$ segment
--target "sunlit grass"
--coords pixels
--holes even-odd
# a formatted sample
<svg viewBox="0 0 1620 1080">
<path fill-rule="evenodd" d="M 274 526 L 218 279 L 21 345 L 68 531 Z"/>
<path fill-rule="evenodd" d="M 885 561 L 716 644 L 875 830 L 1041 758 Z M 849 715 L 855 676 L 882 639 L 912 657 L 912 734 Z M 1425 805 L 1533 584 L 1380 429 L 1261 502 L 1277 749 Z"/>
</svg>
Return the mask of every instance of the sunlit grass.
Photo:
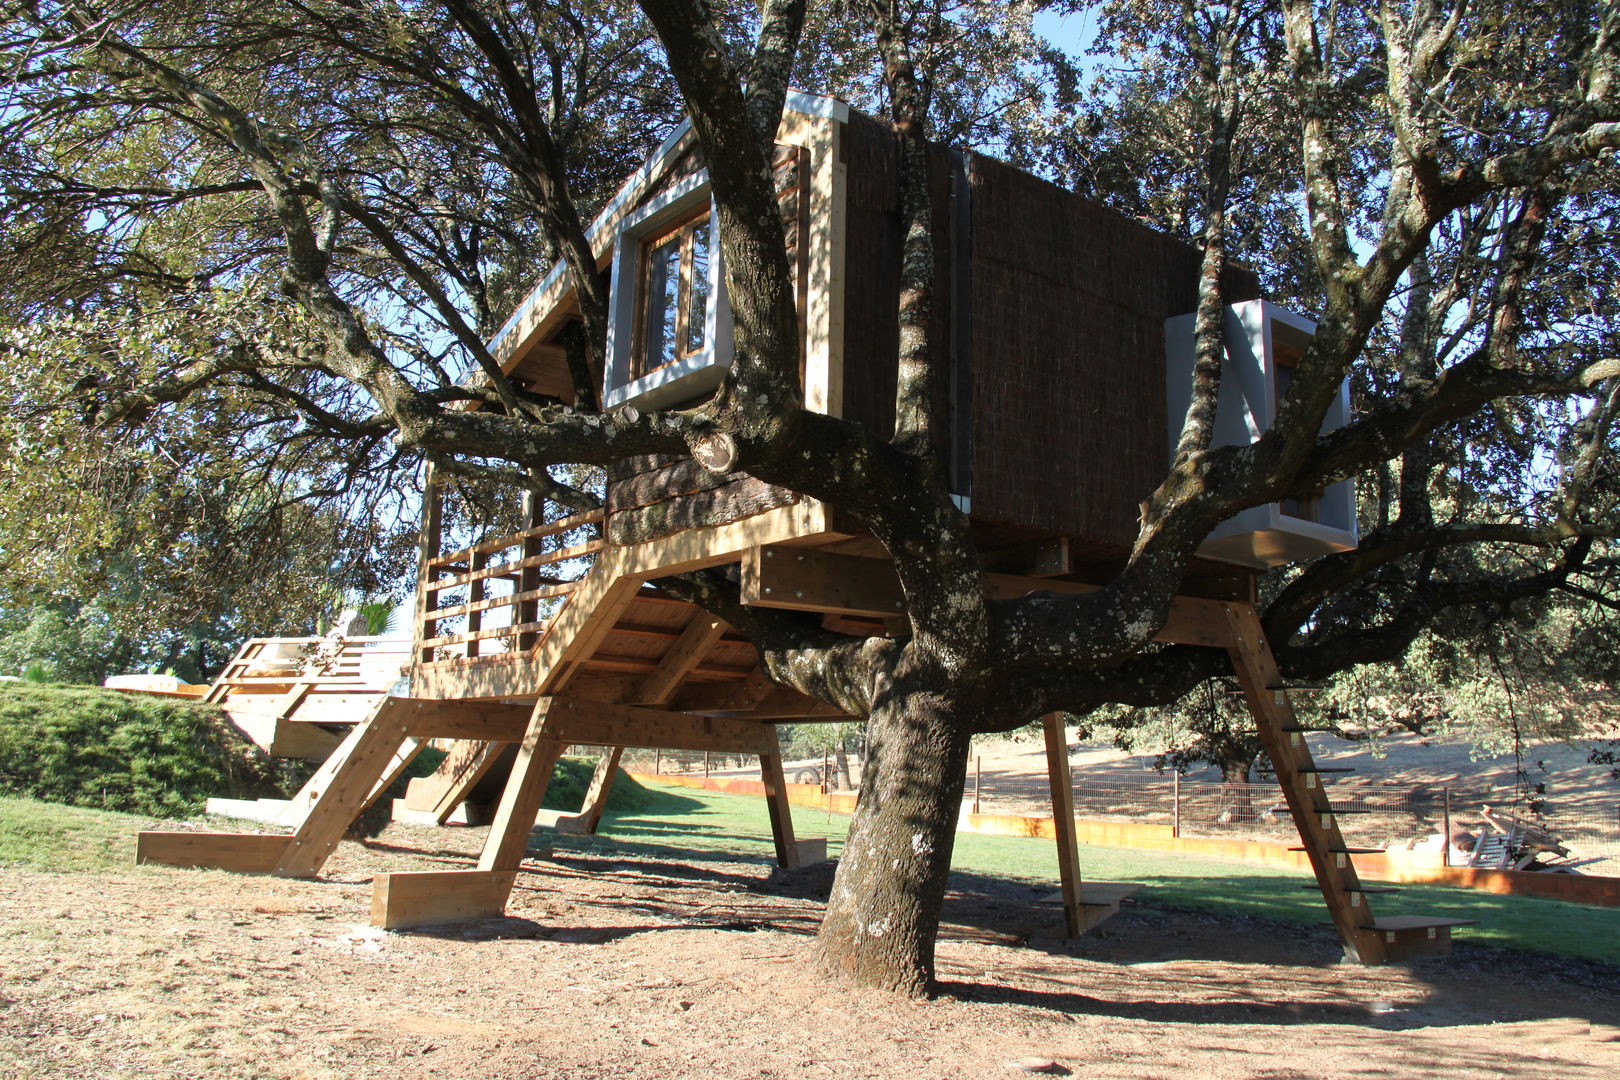
<svg viewBox="0 0 1620 1080">
<path fill-rule="evenodd" d="M 1087 845 L 1081 848 L 1082 877 L 1094 880 L 1143 882 L 1150 887 L 1136 897 L 1145 905 L 1248 916 L 1307 925 L 1325 925 L 1328 916 L 1308 874 L 1230 860 Z M 1620 939 L 1613 933 L 1620 911 L 1531 897 L 1497 895 L 1481 891 L 1430 886 L 1403 886 L 1399 895 L 1371 897 L 1378 911 L 1390 914 L 1417 914 L 1479 920 L 1479 925 L 1455 930 L 1456 940 L 1620 964 Z M 773 856 L 768 815 L 762 798 L 672 787 L 668 792 L 692 804 L 678 813 L 610 818 L 604 822 L 602 838 L 557 838 L 559 845 L 649 846 L 668 851 L 693 850 L 763 860 Z M 1055 887 L 1058 877 L 1055 846 L 1051 840 L 960 834 L 955 839 L 953 870 Z M 792 809 L 796 836 L 828 838 L 828 856 L 837 858 L 850 819 L 797 806 Z"/>
</svg>

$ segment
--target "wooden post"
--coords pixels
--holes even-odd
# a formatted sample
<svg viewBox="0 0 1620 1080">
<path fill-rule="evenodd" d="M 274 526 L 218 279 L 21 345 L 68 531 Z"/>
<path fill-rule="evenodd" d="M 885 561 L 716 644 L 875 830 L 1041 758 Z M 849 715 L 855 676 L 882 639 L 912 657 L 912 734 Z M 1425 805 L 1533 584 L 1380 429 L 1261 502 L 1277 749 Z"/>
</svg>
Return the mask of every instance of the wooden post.
<svg viewBox="0 0 1620 1080">
<path fill-rule="evenodd" d="M 975 769 L 973 813 L 977 814 L 981 813 L 981 800 L 980 796 L 982 776 L 982 755 L 975 755 Z"/>
<path fill-rule="evenodd" d="M 1073 801 L 1072 784 L 1063 714 L 1055 712 L 1043 717 L 1050 786 L 1066 928 L 1069 937 L 1079 936 L 1085 928 L 1080 909 L 1081 879 L 1078 863 L 1078 850 Z"/>
<path fill-rule="evenodd" d="M 544 513 L 544 500 L 530 490 L 524 492 L 521 521 L 525 532 L 540 526 Z M 513 611 L 513 625 L 524 625 L 537 621 L 539 601 L 532 599 L 521 602 Z M 515 591 L 521 593 L 535 591 L 539 586 L 540 567 L 534 566 L 521 568 Z M 542 553 L 543 538 L 526 536 L 521 547 L 521 558 L 525 560 Z M 512 645 L 516 652 L 530 652 L 538 638 L 538 631 L 529 631 L 518 635 Z"/>
<path fill-rule="evenodd" d="M 616 777 L 623 747 L 613 746 L 599 759 L 581 807 L 580 818 L 581 831 L 585 834 L 593 834 L 597 831 L 611 787 Z"/>
<path fill-rule="evenodd" d="M 538 699 L 509 778 L 505 787 L 478 865 L 479 871 L 514 871 L 518 869 L 526 852 L 528 840 L 557 761 L 565 747 L 563 742 L 548 735 L 545 719 L 555 698 L 543 697 Z"/>
<path fill-rule="evenodd" d="M 704 752 L 704 778 L 706 782 L 709 778 L 710 768 L 710 752 L 706 749 Z"/>
<path fill-rule="evenodd" d="M 428 564 L 440 554 L 442 523 L 442 499 L 434 474 L 434 468 L 430 464 L 424 467 L 422 521 L 419 537 L 419 572 L 414 614 L 411 678 L 414 693 L 421 665 L 433 659 L 433 649 L 423 647 L 422 642 L 430 635 L 425 624 L 426 615 L 430 604 L 437 605 L 436 594 L 429 594 L 427 588 L 436 574 Z"/>
<path fill-rule="evenodd" d="M 364 722 L 356 726 L 327 764 L 335 761 L 324 788 L 311 801 L 309 812 L 292 837 L 286 851 L 273 870 L 276 875 L 290 877 L 311 877 L 317 874 L 362 808 L 366 805 L 378 780 L 391 768 L 409 735 L 415 704 L 405 699 L 384 697 Z"/>
<path fill-rule="evenodd" d="M 1452 832 L 1451 817 L 1451 794 L 1449 786 L 1443 788 L 1444 805 L 1442 854 L 1443 858 L 1442 867 L 1449 867 L 1450 863 L 1451 837 Z"/>
<path fill-rule="evenodd" d="M 1177 768 L 1173 773 L 1173 806 L 1172 837 L 1178 839 L 1181 835 L 1181 793 L 1180 772 Z"/>
<path fill-rule="evenodd" d="M 778 862 L 782 868 L 794 868 L 800 865 L 801 861 L 791 819 L 791 805 L 788 801 L 779 743 L 774 724 L 763 724 L 759 753 L 762 777 Z M 709 754 L 705 751 L 706 763 Z"/>
<path fill-rule="evenodd" d="M 662 776 L 661 765 L 661 750 L 655 750 L 655 765 L 654 776 Z"/>
</svg>

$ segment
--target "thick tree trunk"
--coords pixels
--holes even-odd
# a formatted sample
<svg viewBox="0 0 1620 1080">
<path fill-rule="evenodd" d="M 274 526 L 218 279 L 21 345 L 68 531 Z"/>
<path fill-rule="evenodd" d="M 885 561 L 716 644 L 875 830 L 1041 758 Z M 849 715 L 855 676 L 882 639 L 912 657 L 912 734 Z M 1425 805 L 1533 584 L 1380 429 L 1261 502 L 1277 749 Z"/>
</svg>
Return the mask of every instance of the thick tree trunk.
<svg viewBox="0 0 1620 1080">
<path fill-rule="evenodd" d="M 841 744 L 835 751 L 834 761 L 835 775 L 838 782 L 837 787 L 841 790 L 848 790 L 854 787 L 848 756 L 844 748 Z"/>
<path fill-rule="evenodd" d="M 816 953 L 822 969 L 862 984 L 919 996 L 930 991 L 934 978 L 934 946 L 963 788 L 972 727 L 959 706 L 936 694 L 894 694 L 872 713 L 868 729 L 869 759 L 861 780 L 861 793 L 817 940 Z"/>
<path fill-rule="evenodd" d="M 1221 763 L 1223 783 L 1218 820 L 1223 823 L 1252 823 L 1255 819 L 1250 786 L 1250 761 L 1227 760 Z"/>
</svg>

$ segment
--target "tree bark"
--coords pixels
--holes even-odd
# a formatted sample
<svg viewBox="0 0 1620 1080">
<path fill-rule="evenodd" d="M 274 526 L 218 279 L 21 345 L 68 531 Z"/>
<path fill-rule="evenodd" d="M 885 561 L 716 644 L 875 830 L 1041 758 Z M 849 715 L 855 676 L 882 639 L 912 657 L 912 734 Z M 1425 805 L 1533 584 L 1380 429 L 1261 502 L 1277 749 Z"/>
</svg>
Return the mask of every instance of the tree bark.
<svg viewBox="0 0 1620 1080">
<path fill-rule="evenodd" d="M 937 691 L 916 691 L 889 696 L 874 708 L 868 728 L 869 764 L 862 777 L 860 796 L 816 943 L 817 960 L 824 972 L 851 978 L 856 983 L 918 996 L 931 992 L 934 982 L 934 944 L 948 875 L 973 725 L 962 704 Z"/>
</svg>

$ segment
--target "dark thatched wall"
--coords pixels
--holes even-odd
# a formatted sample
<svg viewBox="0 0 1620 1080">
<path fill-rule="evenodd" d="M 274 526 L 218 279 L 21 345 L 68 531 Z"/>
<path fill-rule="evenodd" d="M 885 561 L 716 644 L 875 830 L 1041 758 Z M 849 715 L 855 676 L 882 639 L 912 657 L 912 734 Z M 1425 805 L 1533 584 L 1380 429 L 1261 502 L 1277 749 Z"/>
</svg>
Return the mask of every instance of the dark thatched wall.
<svg viewBox="0 0 1620 1080">
<path fill-rule="evenodd" d="M 1164 319 L 1194 310 L 1201 253 L 1197 249 L 992 158 L 968 157 L 967 232 L 957 243 L 967 268 L 964 310 L 952 313 L 951 157 L 940 149 L 931 172 L 936 202 L 936 291 L 933 323 L 936 363 L 950 365 L 952 328 L 969 333 L 957 361 L 970 430 L 956 434 L 970 446 L 972 514 L 981 524 L 1018 526 L 1068 536 L 1105 549 L 1128 546 L 1134 537 L 1139 504 L 1165 475 L 1169 437 L 1164 386 Z M 844 415 L 886 436 L 892 433 L 900 236 L 897 143 L 887 126 L 856 113 L 844 131 L 843 158 L 848 167 Z M 1253 273 L 1234 269 L 1226 282 L 1232 302 L 1259 295 Z M 944 378 L 937 416 L 948 412 Z"/>
<path fill-rule="evenodd" d="M 974 157 L 972 162 L 973 446 L 972 503 L 975 518 L 1052 530 L 1096 543 L 1129 545 L 1135 535 L 1139 504 L 1165 475 L 1169 437 L 1165 401 L 1163 320 L 1195 309 L 1201 252 L 1103 207 L 990 158 Z M 1256 295 L 1252 275 L 1235 275 L 1233 301 Z"/>
</svg>

